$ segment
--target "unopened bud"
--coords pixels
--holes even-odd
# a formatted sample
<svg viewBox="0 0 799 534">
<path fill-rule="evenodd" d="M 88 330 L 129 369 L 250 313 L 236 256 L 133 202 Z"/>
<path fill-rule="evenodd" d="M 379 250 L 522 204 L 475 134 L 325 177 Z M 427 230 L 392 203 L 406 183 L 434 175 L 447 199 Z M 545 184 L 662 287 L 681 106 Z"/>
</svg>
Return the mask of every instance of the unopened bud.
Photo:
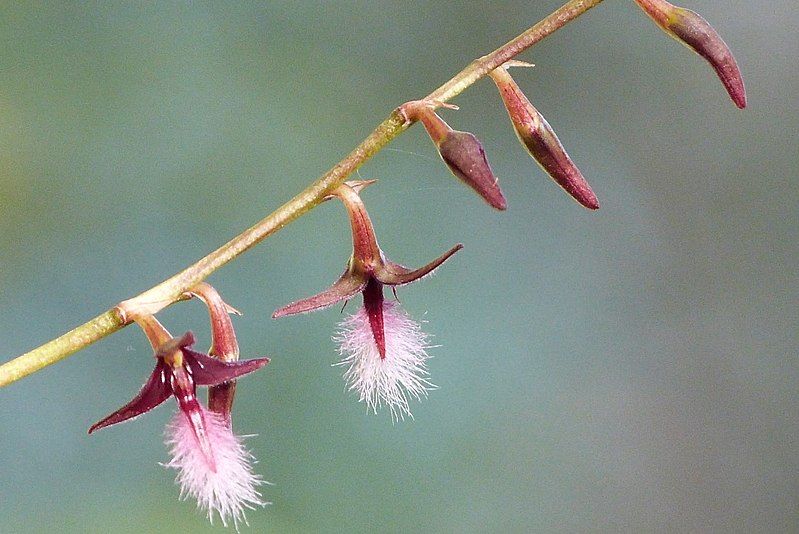
<svg viewBox="0 0 799 534">
<path fill-rule="evenodd" d="M 498 181 L 487 160 L 483 147 L 477 138 L 471 133 L 454 130 L 427 105 L 423 102 L 407 104 L 403 111 L 412 120 L 420 120 L 438 149 L 439 154 L 454 175 L 475 191 L 490 205 L 499 210 L 507 209 L 507 203 L 499 186 Z"/>
<path fill-rule="evenodd" d="M 717 74 L 734 103 L 741 109 L 746 107 L 747 101 L 744 82 L 734 56 L 724 41 L 708 22 L 698 14 L 690 10 L 673 5 L 664 0 L 634 0 L 658 26 L 668 34 L 694 51 L 709 62 Z"/>
<path fill-rule="evenodd" d="M 548 122 L 530 102 L 503 66 L 489 74 L 498 88 L 518 138 L 529 153 L 547 174 L 576 200 L 588 209 L 597 209 L 599 204 L 596 196 L 578 168 L 574 164 Z"/>
<path fill-rule="evenodd" d="M 495 209 L 502 210 L 507 209 L 507 203 L 485 155 L 484 149 L 478 139 L 472 133 L 452 130 L 445 137 L 438 146 L 439 154 L 453 173 L 457 177 L 479 194 Z"/>
</svg>

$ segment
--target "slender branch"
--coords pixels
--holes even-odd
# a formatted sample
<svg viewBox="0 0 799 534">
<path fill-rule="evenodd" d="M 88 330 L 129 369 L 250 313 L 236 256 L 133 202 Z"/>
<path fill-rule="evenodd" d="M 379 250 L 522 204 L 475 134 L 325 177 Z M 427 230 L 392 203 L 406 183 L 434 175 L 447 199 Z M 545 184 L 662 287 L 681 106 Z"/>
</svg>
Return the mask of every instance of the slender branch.
<svg viewBox="0 0 799 534">
<path fill-rule="evenodd" d="M 348 155 L 320 178 L 272 213 L 219 248 L 179 273 L 135 297 L 124 302 L 84 324 L 57 338 L 0 366 L 0 387 L 5 386 L 60 360 L 122 328 L 139 316 L 153 314 L 183 298 L 184 293 L 224 265 L 320 204 L 326 195 L 345 180 L 362 165 L 410 126 L 397 108 L 377 128 Z M 571 0 L 531 28 L 491 53 L 470 63 L 467 67 L 425 98 L 440 105 L 455 97 L 497 67 L 535 44 L 604 0 Z"/>
<path fill-rule="evenodd" d="M 489 54 L 474 61 L 467 67 L 429 95 L 427 99 L 438 102 L 445 102 L 457 96 L 480 79 L 504 63 L 542 40 L 592 8 L 600 4 L 604 0 L 573 0 L 568 2 L 548 16 L 518 36 Z"/>
<path fill-rule="evenodd" d="M 118 313 L 113 309 L 98 316 L 84 324 L 41 346 L 0 366 L 0 386 L 5 386 L 66 357 L 121 328 L 123 323 Z"/>
</svg>

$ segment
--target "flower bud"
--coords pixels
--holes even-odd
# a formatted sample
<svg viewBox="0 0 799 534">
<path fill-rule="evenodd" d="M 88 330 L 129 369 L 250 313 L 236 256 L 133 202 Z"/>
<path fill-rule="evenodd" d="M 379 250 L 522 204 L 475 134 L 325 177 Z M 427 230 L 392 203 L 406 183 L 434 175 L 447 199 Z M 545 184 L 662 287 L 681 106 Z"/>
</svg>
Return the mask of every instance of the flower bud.
<svg viewBox="0 0 799 534">
<path fill-rule="evenodd" d="M 439 154 L 454 175 L 475 191 L 490 205 L 496 209 L 504 211 L 507 207 L 507 203 L 496 178 L 487 160 L 483 147 L 477 138 L 471 133 L 453 130 L 448 124 L 435 113 L 426 102 L 415 102 L 407 104 L 401 109 L 409 120 L 420 120 L 438 149 Z"/>
<path fill-rule="evenodd" d="M 451 130 L 444 138 L 438 146 L 439 153 L 441 157 L 453 173 L 457 177 L 481 196 L 495 209 L 502 210 L 507 209 L 507 203 L 498 184 L 498 180 L 494 175 L 487 161 L 484 150 L 480 142 L 473 134 L 466 132 Z"/>
<path fill-rule="evenodd" d="M 590 209 L 598 209 L 599 205 L 596 196 L 578 168 L 574 164 L 548 122 L 530 102 L 506 70 L 506 66 L 502 66 L 489 74 L 498 88 L 517 136 L 529 153 L 549 176 L 582 205 Z"/>
<path fill-rule="evenodd" d="M 707 21 L 698 14 L 690 10 L 675 6 L 664 0 L 634 0 L 657 25 L 668 34 L 694 51 L 709 62 L 717 74 L 734 103 L 741 109 L 746 108 L 747 100 L 743 79 L 735 59 L 729 48 L 720 36 L 710 25 Z"/>
</svg>

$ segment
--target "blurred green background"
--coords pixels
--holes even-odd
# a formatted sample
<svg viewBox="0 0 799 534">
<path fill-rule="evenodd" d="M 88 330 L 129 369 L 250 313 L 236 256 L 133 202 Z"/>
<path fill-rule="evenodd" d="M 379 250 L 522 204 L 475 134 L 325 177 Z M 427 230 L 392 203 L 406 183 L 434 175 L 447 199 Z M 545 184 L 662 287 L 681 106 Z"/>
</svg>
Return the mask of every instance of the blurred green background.
<svg viewBox="0 0 799 534">
<path fill-rule="evenodd" d="M 456 100 L 461 110 L 442 113 L 452 126 L 478 134 L 510 201 L 507 213 L 495 213 L 449 175 L 422 130 L 414 127 L 362 169 L 361 177 L 381 180 L 364 195 L 385 252 L 396 261 L 419 266 L 460 240 L 466 247 L 434 277 L 400 291 L 403 304 L 436 337 L 430 373 L 440 388 L 414 407 L 415 420 L 392 425 L 388 412 L 371 415 L 344 387 L 330 337 L 340 316 L 338 309 L 274 322 L 268 316 L 279 306 L 323 288 L 338 276 L 349 254 L 348 225 L 340 205 L 324 205 L 213 276 L 210 281 L 245 315 L 235 320 L 245 356 L 272 355 L 269 368 L 241 382 L 235 415 L 237 431 L 248 434 L 272 506 L 247 514 L 253 532 L 783 532 L 799 530 L 798 276 L 799 46 L 795 1 L 685 1 L 717 27 L 736 54 L 747 81 L 751 109 L 737 111 L 706 64 L 660 32 L 630 1 L 609 1 L 520 57 L 538 65 L 515 76 L 557 132 L 600 196 L 601 211 L 583 211 L 536 167 L 515 140 L 493 85 L 484 80 Z M 474 58 L 489 51 L 558 7 L 559 1 L 349 2 L 238 3 L 4 3 L 0 10 L 0 336 L 3 360 L 18 355 L 171 275 L 268 213 L 337 161 L 397 104 L 428 93 Z M 175 404 L 89 437 L 88 426 L 132 397 L 152 367 L 151 353 L 142 334 L 131 327 L 48 369 L 0 391 L 0 532 L 213 532 L 194 504 L 178 502 L 161 435 Z M 198 303 L 182 303 L 160 315 L 173 333 L 191 328 L 208 344 L 207 319 Z"/>
</svg>

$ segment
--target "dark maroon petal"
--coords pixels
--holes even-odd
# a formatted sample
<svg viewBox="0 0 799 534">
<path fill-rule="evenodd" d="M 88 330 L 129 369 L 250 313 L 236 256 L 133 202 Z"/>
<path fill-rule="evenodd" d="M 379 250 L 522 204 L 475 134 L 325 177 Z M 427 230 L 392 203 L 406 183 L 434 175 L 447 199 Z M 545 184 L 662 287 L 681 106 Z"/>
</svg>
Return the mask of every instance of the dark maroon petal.
<svg viewBox="0 0 799 534">
<path fill-rule="evenodd" d="M 294 302 L 274 312 L 272 317 L 275 318 L 302 313 L 305 313 L 328 307 L 341 301 L 349 299 L 362 290 L 366 285 L 367 280 L 364 278 L 351 273 L 347 271 L 329 288 L 323 292 L 309 298 Z"/>
<path fill-rule="evenodd" d="M 183 352 L 184 358 L 184 365 L 192 376 L 195 385 L 204 386 L 212 386 L 236 379 L 259 369 L 269 363 L 269 358 L 262 358 L 225 362 L 209 356 L 184 348 Z"/>
<path fill-rule="evenodd" d="M 438 267 L 458 251 L 463 248 L 463 244 L 457 244 L 438 258 L 424 266 L 418 269 L 414 270 L 409 269 L 399 264 L 386 260 L 382 266 L 376 269 L 374 275 L 376 279 L 385 284 L 393 286 L 408 284 L 432 273 Z"/>
<path fill-rule="evenodd" d="M 386 355 L 386 349 L 383 310 L 384 301 L 382 284 L 378 281 L 371 278 L 363 292 L 364 307 L 367 313 L 373 337 L 381 359 L 385 359 Z"/>
<path fill-rule="evenodd" d="M 507 206 L 506 201 L 495 176 L 487 160 L 482 145 L 472 133 L 450 130 L 438 145 L 439 154 L 452 172 L 457 177 L 481 196 L 488 204 L 499 210 L 505 210 Z"/>
<path fill-rule="evenodd" d="M 210 470 L 216 473 L 216 461 L 207 428 L 204 409 L 197 400 L 196 393 L 196 382 L 187 367 L 180 367 L 174 370 L 171 381 L 173 392 L 182 413 L 191 427 L 193 435 L 203 454 Z M 184 348 L 184 357 L 188 360 L 199 353 L 187 354 L 188 350 Z"/>
<path fill-rule="evenodd" d="M 158 359 L 154 370 L 148 380 L 134 399 L 118 410 L 93 425 L 89 430 L 89 434 L 101 428 L 128 420 L 136 417 L 154 408 L 162 403 L 172 394 L 172 390 L 170 381 L 171 371 L 162 359 Z"/>
</svg>

